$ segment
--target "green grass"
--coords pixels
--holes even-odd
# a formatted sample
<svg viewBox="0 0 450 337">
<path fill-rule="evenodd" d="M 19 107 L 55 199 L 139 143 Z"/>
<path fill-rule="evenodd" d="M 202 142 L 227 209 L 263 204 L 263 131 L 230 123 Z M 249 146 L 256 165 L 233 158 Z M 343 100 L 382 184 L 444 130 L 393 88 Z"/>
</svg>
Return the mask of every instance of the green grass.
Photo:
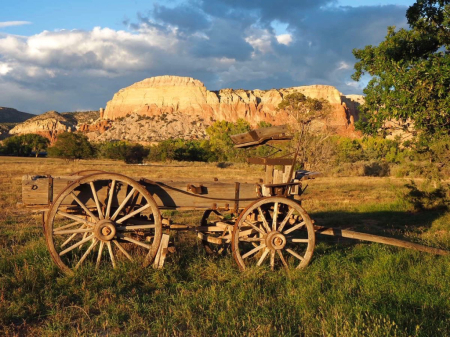
<svg viewBox="0 0 450 337">
<path fill-rule="evenodd" d="M 22 334 L 47 335 L 110 335 L 221 336 L 225 335 L 350 336 L 450 336 L 450 259 L 412 251 L 373 244 L 336 245 L 331 243 L 319 243 L 312 264 L 304 270 L 291 272 L 289 276 L 284 271 L 274 272 L 262 268 L 240 273 L 230 256 L 219 258 L 207 257 L 200 246 L 189 238 L 180 240 L 176 254 L 170 255 L 163 270 L 146 269 L 128 263 L 115 270 L 105 268 L 97 272 L 89 264 L 72 276 L 65 276 L 55 267 L 48 253 L 38 223 L 30 224 L 20 232 L 16 230 L 17 223 L 8 218 L 1 221 L 0 275 L 0 332 L 7 335 Z"/>
<path fill-rule="evenodd" d="M 207 256 L 192 232 L 173 234 L 178 252 L 168 255 L 164 269 L 143 268 L 131 263 L 122 264 L 114 270 L 104 266 L 97 272 L 89 263 L 71 276 L 63 275 L 52 261 L 46 247 L 39 216 L 14 206 L 20 199 L 20 177 L 12 172 L 2 176 L 0 187 L 0 329 L 0 335 L 67 336 L 91 335 L 96 336 L 121 336 L 140 335 L 163 336 L 429 336 L 450 336 L 450 257 L 433 255 L 399 248 L 317 236 L 317 244 L 312 263 L 305 269 L 287 274 L 283 271 L 272 272 L 264 268 L 256 268 L 240 273 L 231 255 L 220 257 Z M 396 199 L 391 187 L 392 181 L 374 177 L 360 181 L 326 179 L 312 182 L 303 205 L 319 225 L 346 227 L 364 232 L 402 238 L 447 249 L 450 245 L 450 213 L 440 210 L 412 213 Z M 175 222 L 196 223 L 199 212 L 166 212 Z"/>
</svg>

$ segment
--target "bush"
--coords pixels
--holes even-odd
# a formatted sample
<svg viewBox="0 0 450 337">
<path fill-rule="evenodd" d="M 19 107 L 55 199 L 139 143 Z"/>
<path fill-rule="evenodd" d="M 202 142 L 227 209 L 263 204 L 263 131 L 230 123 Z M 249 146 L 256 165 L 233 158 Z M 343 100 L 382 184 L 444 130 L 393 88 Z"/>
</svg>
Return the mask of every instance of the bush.
<svg viewBox="0 0 450 337">
<path fill-rule="evenodd" d="M 57 136 L 57 140 L 54 145 L 48 148 L 48 156 L 53 157 L 62 158 L 67 160 L 82 159 L 92 158 L 95 153 L 94 147 L 90 143 L 85 135 L 78 133 L 65 132 Z"/>
<path fill-rule="evenodd" d="M 23 156 L 30 156 L 33 152 L 37 158 L 40 152 L 45 151 L 50 143 L 48 139 L 40 135 L 36 134 L 23 134 L 25 135 L 13 136 L 8 138 L 3 141 L 3 145 L 1 153 L 6 155 Z"/>
<path fill-rule="evenodd" d="M 124 158 L 125 163 L 130 164 L 141 164 L 146 156 L 149 154 L 149 150 L 145 148 L 140 144 L 134 144 L 126 147 Z"/>
<path fill-rule="evenodd" d="M 159 143 L 159 144 L 151 147 L 149 157 L 148 155 L 148 160 L 153 161 L 166 161 L 170 160 L 187 161 L 193 161 L 208 162 L 217 161 L 217 155 L 212 151 L 210 143 L 208 140 L 193 140 L 173 139 L 169 139 Z"/>
</svg>

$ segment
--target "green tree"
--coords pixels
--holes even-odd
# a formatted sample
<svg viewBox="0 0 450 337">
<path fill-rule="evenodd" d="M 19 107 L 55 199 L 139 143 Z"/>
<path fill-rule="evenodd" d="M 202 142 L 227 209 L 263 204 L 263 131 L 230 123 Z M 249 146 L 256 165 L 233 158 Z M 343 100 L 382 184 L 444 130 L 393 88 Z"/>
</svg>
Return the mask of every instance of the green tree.
<svg viewBox="0 0 450 337">
<path fill-rule="evenodd" d="M 80 159 L 84 159 L 93 157 L 95 152 L 93 146 L 89 142 L 87 137 L 84 134 L 76 133 L 65 132 L 57 136 L 57 140 L 54 145 L 48 148 L 48 156 L 53 157 L 62 158 L 68 160 Z"/>
<path fill-rule="evenodd" d="M 401 128 L 406 130 L 412 127 L 416 131 L 421 131 L 432 136 L 438 136 L 442 134 L 448 134 L 450 123 L 450 54 L 449 50 L 450 36 L 450 0 L 419 0 L 407 10 L 406 15 L 410 30 L 401 29 L 396 31 L 394 27 L 388 27 L 388 33 L 384 41 L 377 46 L 367 46 L 363 49 L 356 49 L 352 52 L 359 61 L 355 65 L 355 73 L 351 76 L 358 81 L 365 73 L 372 77 L 364 91 L 366 98 L 365 102 L 361 107 L 364 117 L 358 125 L 360 129 L 369 134 L 386 133 L 387 129 L 386 125 L 387 121 L 395 122 Z"/>
<path fill-rule="evenodd" d="M 219 161 L 239 161 L 243 160 L 245 156 L 245 152 L 235 149 L 232 141 L 230 135 L 248 132 L 251 128 L 249 123 L 243 119 L 238 119 L 235 123 L 224 121 L 217 121 L 209 127 L 208 127 L 206 131 L 210 138 L 210 142 L 211 150 L 216 154 Z"/>
<path fill-rule="evenodd" d="M 322 151 L 319 151 L 329 135 L 325 133 L 319 136 L 311 133 L 311 124 L 313 120 L 315 120 L 326 117 L 330 110 L 329 103 L 321 99 L 321 100 L 308 97 L 298 91 L 284 96 L 278 106 L 278 110 L 284 110 L 295 120 L 296 124 L 293 128 L 293 130 L 296 135 L 294 141 L 297 145 L 298 159 L 302 166 L 308 162 L 313 165 L 319 160 L 320 160 L 318 153 L 326 153 Z"/>
<path fill-rule="evenodd" d="M 130 164 L 141 164 L 146 156 L 149 154 L 149 150 L 144 147 L 143 145 L 139 144 L 132 144 L 127 146 L 125 151 L 124 158 L 125 163 Z"/>
<path fill-rule="evenodd" d="M 5 154 L 19 156 L 30 156 L 34 152 L 37 158 L 39 153 L 46 150 L 49 144 L 49 140 L 41 135 L 35 134 L 23 134 L 25 135 L 13 136 L 8 138 L 4 140 L 4 146 L 3 153 Z"/>
</svg>

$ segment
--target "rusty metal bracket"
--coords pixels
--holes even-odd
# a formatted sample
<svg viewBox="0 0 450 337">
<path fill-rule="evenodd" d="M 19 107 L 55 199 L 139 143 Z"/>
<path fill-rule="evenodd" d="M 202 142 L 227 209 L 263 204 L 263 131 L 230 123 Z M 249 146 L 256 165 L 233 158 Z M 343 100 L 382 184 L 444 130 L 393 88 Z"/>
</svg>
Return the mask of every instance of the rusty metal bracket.
<svg viewBox="0 0 450 337">
<path fill-rule="evenodd" d="M 53 201 L 53 177 L 49 175 L 48 176 L 48 204 L 50 205 Z"/>
<path fill-rule="evenodd" d="M 239 210 L 239 202 L 240 188 L 240 184 L 241 183 L 237 182 L 235 184 L 235 197 L 234 210 L 233 210 L 235 214 L 237 214 Z"/>
</svg>

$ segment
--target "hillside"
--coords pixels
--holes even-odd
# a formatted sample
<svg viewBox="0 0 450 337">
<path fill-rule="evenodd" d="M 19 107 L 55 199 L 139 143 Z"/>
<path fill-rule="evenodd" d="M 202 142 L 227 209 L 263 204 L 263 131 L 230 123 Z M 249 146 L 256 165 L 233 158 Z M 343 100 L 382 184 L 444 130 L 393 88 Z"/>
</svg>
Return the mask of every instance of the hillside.
<svg viewBox="0 0 450 337">
<path fill-rule="evenodd" d="M 189 77 L 167 76 L 159 76 L 146 79 L 120 90 L 113 97 L 106 105 L 106 109 L 97 111 L 58 113 L 54 111 L 37 116 L 18 125 L 9 134 L 37 133 L 45 136 L 53 141 L 58 133 L 65 131 L 82 131 L 93 141 L 126 140 L 143 143 L 158 142 L 169 138 L 202 139 L 207 137 L 206 128 L 216 121 L 224 120 L 234 122 L 240 118 L 244 119 L 254 126 L 261 122 L 266 122 L 276 125 L 290 123 L 291 117 L 284 111 L 277 108 L 285 95 L 295 92 L 300 92 L 309 97 L 324 100 L 329 103 L 331 110 L 326 119 L 314 120 L 314 128 L 319 131 L 324 130 L 351 137 L 360 137 L 359 133 L 355 131 L 354 124 L 359 118 L 358 107 L 365 97 L 354 95 L 345 96 L 332 86 L 324 85 L 316 85 L 266 90 L 223 89 L 218 91 L 208 91 L 201 81 Z"/>
<path fill-rule="evenodd" d="M 0 123 L 20 123 L 25 121 L 31 118 L 36 116 L 36 115 L 24 112 L 19 111 L 15 109 L 11 108 L 4 107 L 0 107 Z"/>
</svg>

